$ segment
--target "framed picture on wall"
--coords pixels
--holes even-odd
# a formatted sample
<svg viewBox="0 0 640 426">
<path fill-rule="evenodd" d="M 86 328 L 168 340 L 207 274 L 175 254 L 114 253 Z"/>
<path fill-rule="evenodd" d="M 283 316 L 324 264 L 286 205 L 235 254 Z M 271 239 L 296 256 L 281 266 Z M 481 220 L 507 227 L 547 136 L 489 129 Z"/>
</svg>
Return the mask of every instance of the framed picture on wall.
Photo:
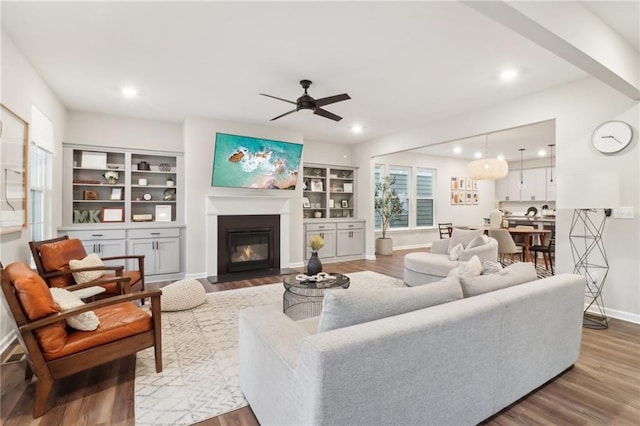
<svg viewBox="0 0 640 426">
<path fill-rule="evenodd" d="M 471 191 L 473 189 L 473 185 L 474 181 L 473 179 L 467 178 L 466 181 L 466 189 L 467 191 Z"/>
<path fill-rule="evenodd" d="M 458 191 L 458 205 L 463 205 L 465 204 L 466 196 L 466 192 L 464 191 Z"/>
<path fill-rule="evenodd" d="M 458 178 L 456 177 L 451 177 L 451 190 L 458 190 Z M 457 202 L 456 203 L 457 205 Z"/>
<path fill-rule="evenodd" d="M 478 189 L 478 181 L 474 180 L 473 181 L 473 188 L 471 188 L 475 191 L 479 190 Z"/>
<path fill-rule="evenodd" d="M 478 191 L 473 191 L 472 194 L 472 204 L 474 205 L 478 205 L 479 203 L 479 195 Z"/>
<path fill-rule="evenodd" d="M 473 203 L 473 195 L 472 191 L 467 191 L 466 194 L 466 200 L 465 204 L 470 205 L 474 204 Z"/>
<path fill-rule="evenodd" d="M 458 177 L 458 181 L 459 189 L 461 190 L 465 190 L 466 188 L 466 178 L 462 177 Z"/>
<path fill-rule="evenodd" d="M 458 203 L 458 192 L 457 190 L 455 191 L 451 191 L 451 205 L 457 205 Z"/>
</svg>

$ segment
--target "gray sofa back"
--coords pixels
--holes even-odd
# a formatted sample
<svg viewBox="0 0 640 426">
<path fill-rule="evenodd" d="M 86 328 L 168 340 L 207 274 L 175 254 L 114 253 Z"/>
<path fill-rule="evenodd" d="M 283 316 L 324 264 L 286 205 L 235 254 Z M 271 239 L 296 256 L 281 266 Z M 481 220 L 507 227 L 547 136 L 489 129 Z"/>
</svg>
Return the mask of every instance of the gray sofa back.
<svg viewBox="0 0 640 426">
<path fill-rule="evenodd" d="M 580 349 L 584 284 L 581 276 L 565 274 L 391 317 L 313 335 L 305 331 L 274 308 L 259 307 L 242 311 L 240 321 L 240 381 L 242 390 L 261 424 L 358 425 L 381 425 L 392 424 L 417 425 L 476 424 L 535 389 L 576 362 Z"/>
</svg>

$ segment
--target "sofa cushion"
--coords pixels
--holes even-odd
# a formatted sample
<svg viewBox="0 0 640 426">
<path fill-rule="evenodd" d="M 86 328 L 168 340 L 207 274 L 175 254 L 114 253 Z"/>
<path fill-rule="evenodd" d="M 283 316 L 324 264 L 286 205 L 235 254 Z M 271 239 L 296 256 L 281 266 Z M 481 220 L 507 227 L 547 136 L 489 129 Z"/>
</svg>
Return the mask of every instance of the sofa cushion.
<svg viewBox="0 0 640 426">
<path fill-rule="evenodd" d="M 57 242 L 45 244 L 40 246 L 39 250 L 45 272 L 56 272 L 69 270 L 69 260 L 74 259 L 84 259 L 87 255 L 84 247 L 79 239 L 65 239 Z M 75 283 L 71 274 L 64 275 L 50 278 L 48 283 L 53 287 L 64 287 L 76 284 Z"/>
<path fill-rule="evenodd" d="M 405 255 L 404 260 L 404 266 L 405 268 L 419 273 L 443 277 L 446 277 L 450 270 L 458 266 L 458 261 L 451 261 L 448 254 L 436 254 L 424 252 L 416 252 Z"/>
<path fill-rule="evenodd" d="M 496 273 L 492 274 L 476 276 L 460 276 L 459 278 L 463 293 L 465 298 L 478 295 L 508 287 L 536 280 L 537 276 L 535 268 L 533 264 L 528 262 L 517 262 Z"/>
<path fill-rule="evenodd" d="M 464 276 L 479 276 L 482 272 L 482 265 L 478 257 L 479 256 L 473 256 L 470 260 L 465 262 L 463 261 L 459 262 L 458 268 L 459 272 L 459 275 Z"/>
<path fill-rule="evenodd" d="M 34 271 L 25 264 L 21 262 L 14 262 L 6 267 L 5 271 L 10 281 L 14 283 L 15 289 L 22 308 L 29 320 L 33 321 L 59 312 L 55 305 L 53 298 L 44 280 Z M 44 351 L 58 351 L 63 345 L 67 335 L 65 321 L 59 321 L 54 324 L 34 330 L 34 334 L 39 345 Z"/>
<path fill-rule="evenodd" d="M 489 237 L 483 234 L 475 237 L 471 240 L 465 248 L 466 249 L 470 249 L 472 248 L 481 246 L 489 243 Z"/>
<path fill-rule="evenodd" d="M 449 253 L 449 260 L 453 261 L 457 261 L 464 250 L 464 246 L 462 244 L 458 244 L 452 248 Z"/>
<path fill-rule="evenodd" d="M 457 278 L 450 277 L 439 281 L 416 287 L 373 290 L 367 289 L 356 289 L 327 291 L 323 301 L 323 307 L 318 328 L 319 333 L 400 314 L 460 299 L 463 295 Z"/>
<path fill-rule="evenodd" d="M 51 288 L 51 292 L 54 302 L 60 311 L 64 312 L 73 308 L 79 307 L 85 304 L 82 300 L 72 293 L 65 289 L 59 288 Z M 88 311 L 66 318 L 67 325 L 77 330 L 86 331 L 92 331 L 98 328 L 99 324 L 99 319 L 93 311 Z"/>
<path fill-rule="evenodd" d="M 69 260 L 69 266 L 72 271 L 77 269 L 95 267 L 103 267 L 104 264 L 98 255 L 99 254 L 93 253 L 80 260 L 76 259 Z M 96 280 L 103 276 L 106 272 L 103 270 L 91 270 L 89 271 L 73 272 L 72 274 L 76 283 L 80 284 Z"/>
<path fill-rule="evenodd" d="M 488 259 L 484 259 L 482 263 L 482 274 L 493 274 L 501 271 L 503 268 L 502 264 L 499 262 L 494 262 Z"/>
<path fill-rule="evenodd" d="M 449 242 L 449 251 L 458 244 L 463 244 L 464 248 L 476 237 L 483 235 L 483 230 L 466 230 L 454 228 Z"/>
</svg>

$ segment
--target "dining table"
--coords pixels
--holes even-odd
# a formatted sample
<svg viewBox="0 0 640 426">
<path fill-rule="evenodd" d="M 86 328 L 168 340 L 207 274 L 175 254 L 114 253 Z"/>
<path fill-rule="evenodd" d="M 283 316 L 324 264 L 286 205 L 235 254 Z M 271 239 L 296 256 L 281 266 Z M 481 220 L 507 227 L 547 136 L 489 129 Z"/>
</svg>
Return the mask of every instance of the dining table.
<svg viewBox="0 0 640 426">
<path fill-rule="evenodd" d="M 506 230 L 514 237 L 519 235 L 524 237 L 524 246 L 523 246 L 525 261 L 530 262 L 532 261 L 530 249 L 530 242 L 533 236 L 538 235 L 540 238 L 540 244 L 544 246 L 546 240 L 546 236 L 552 232 L 551 230 L 547 229 L 532 228 L 520 227 L 510 227 L 508 228 L 501 228 Z M 489 229 L 496 229 L 489 226 L 483 226 L 479 227 L 470 227 L 470 229 L 483 229 L 485 234 L 488 234 Z"/>
</svg>

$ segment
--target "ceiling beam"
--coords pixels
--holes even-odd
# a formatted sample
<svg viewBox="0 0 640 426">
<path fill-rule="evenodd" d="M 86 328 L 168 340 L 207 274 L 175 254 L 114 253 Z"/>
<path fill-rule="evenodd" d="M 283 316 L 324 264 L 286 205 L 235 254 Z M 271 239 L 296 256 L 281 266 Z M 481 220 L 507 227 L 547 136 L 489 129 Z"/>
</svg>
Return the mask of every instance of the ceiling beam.
<svg viewBox="0 0 640 426">
<path fill-rule="evenodd" d="M 640 100 L 640 59 L 638 53 L 609 27 L 578 2 L 513 2 L 509 4 L 502 1 L 462 1 L 469 7 L 502 24 L 577 67 L 633 100 Z"/>
</svg>

